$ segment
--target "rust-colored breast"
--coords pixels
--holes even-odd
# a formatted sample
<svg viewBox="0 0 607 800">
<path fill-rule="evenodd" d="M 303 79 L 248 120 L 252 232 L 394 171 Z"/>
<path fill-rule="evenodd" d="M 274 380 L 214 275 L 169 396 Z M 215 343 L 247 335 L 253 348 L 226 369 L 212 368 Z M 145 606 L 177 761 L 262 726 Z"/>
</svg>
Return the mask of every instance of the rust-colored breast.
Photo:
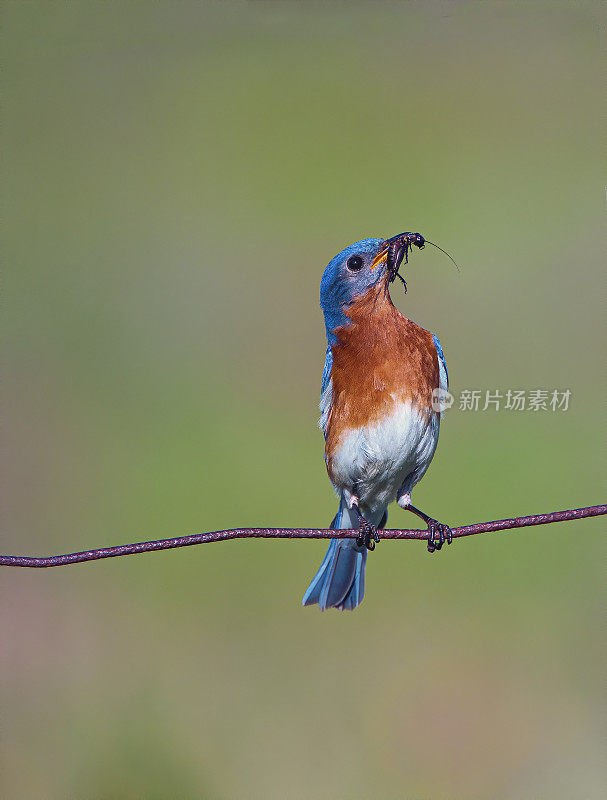
<svg viewBox="0 0 607 800">
<path fill-rule="evenodd" d="M 438 356 L 431 334 L 402 315 L 392 303 L 386 285 L 371 289 L 351 306 L 347 313 L 352 324 L 335 329 L 338 343 L 332 346 L 333 365 L 332 370 L 333 401 L 327 427 L 326 454 L 328 462 L 345 431 L 365 426 L 389 413 L 397 401 L 409 401 L 417 405 L 421 412 L 432 413 L 431 398 L 433 389 L 439 386 Z"/>
</svg>

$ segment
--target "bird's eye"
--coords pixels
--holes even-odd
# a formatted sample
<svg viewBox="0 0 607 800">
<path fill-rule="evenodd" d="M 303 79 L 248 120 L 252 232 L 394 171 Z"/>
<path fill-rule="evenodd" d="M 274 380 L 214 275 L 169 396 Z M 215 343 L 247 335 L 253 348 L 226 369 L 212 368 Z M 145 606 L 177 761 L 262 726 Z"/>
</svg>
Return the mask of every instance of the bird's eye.
<svg viewBox="0 0 607 800">
<path fill-rule="evenodd" d="M 350 270 L 355 272 L 360 270 L 364 264 L 363 259 L 359 256 L 352 256 L 347 260 L 347 265 Z"/>
</svg>

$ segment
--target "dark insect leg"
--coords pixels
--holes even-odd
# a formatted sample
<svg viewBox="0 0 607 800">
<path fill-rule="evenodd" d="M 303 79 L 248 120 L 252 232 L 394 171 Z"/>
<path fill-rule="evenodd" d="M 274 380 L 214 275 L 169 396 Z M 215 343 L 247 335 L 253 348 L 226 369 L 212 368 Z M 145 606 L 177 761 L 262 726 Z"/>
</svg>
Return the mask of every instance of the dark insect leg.
<svg viewBox="0 0 607 800">
<path fill-rule="evenodd" d="M 405 279 L 401 276 L 399 272 L 397 272 L 396 275 L 396 277 L 398 277 L 404 286 L 404 290 L 406 294 L 407 292 L 407 285 Z"/>
</svg>

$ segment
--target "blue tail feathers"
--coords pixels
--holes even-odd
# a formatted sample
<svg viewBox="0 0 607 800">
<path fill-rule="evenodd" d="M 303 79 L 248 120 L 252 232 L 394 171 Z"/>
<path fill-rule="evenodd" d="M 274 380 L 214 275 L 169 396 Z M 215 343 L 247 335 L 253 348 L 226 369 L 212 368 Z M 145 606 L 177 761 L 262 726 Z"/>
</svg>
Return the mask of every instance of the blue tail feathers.
<svg viewBox="0 0 607 800">
<path fill-rule="evenodd" d="M 340 540 L 332 539 L 327 552 L 319 569 L 307 590 L 302 601 L 304 606 L 318 604 L 321 610 L 331 607 L 335 607 L 341 610 L 355 608 L 362 601 L 364 594 L 365 567 L 367 555 L 367 548 L 358 546 L 355 540 Z"/>
<path fill-rule="evenodd" d="M 318 604 L 321 611 L 333 607 L 343 610 L 353 610 L 363 601 L 365 586 L 365 569 L 367 557 L 367 548 L 358 545 L 354 539 L 332 539 L 319 569 L 310 584 L 302 600 L 304 606 Z M 344 513 L 343 503 L 330 527 L 336 529 L 351 527 L 348 513 Z M 386 521 L 385 514 L 378 527 L 383 527 Z"/>
</svg>

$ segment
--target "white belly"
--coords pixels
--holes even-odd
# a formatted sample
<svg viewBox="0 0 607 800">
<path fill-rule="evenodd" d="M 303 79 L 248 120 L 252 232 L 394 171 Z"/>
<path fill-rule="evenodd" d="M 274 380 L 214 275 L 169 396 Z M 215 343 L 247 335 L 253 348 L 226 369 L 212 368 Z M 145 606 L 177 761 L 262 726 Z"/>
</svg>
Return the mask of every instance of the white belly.
<svg viewBox="0 0 607 800">
<path fill-rule="evenodd" d="M 437 446 L 440 422 L 436 414 L 422 415 L 411 403 L 395 402 L 393 411 L 379 422 L 375 422 L 360 429 L 347 431 L 343 436 L 332 457 L 331 469 L 333 481 L 337 489 L 355 494 L 359 501 L 362 511 L 382 512 L 389 503 L 396 499 L 399 488 L 408 493 L 421 478 L 429 466 Z"/>
</svg>

